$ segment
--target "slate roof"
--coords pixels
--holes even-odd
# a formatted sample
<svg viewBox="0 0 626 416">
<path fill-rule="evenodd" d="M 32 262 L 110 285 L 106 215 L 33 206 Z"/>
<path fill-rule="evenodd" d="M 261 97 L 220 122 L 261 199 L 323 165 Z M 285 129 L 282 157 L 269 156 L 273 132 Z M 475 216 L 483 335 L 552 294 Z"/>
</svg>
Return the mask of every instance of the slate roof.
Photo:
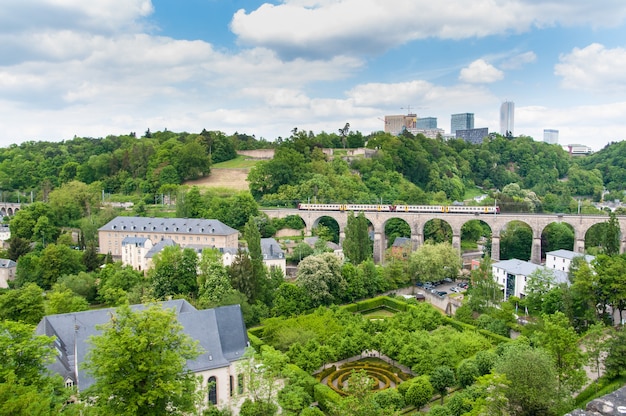
<svg viewBox="0 0 626 416">
<path fill-rule="evenodd" d="M 189 234 L 228 235 L 239 233 L 236 229 L 230 227 L 215 219 L 172 218 L 125 217 L 119 216 L 114 219 L 99 229 L 99 231 L 127 231 L 168 233 L 177 234 L 185 233 Z"/>
<path fill-rule="evenodd" d="M 284 252 L 278 243 L 274 238 L 261 238 L 260 241 L 262 253 L 265 259 L 284 259 Z"/>
<path fill-rule="evenodd" d="M 577 253 L 573 251 L 561 249 L 553 251 L 551 251 L 546 253 L 546 255 L 552 255 L 556 257 L 563 258 L 570 260 L 572 260 L 576 257 L 584 257 L 587 262 L 589 263 L 596 258 L 594 257 L 596 256 L 588 255 L 584 255 L 580 253 Z"/>
<path fill-rule="evenodd" d="M 411 243 L 411 239 L 406 237 L 396 237 L 392 245 L 394 247 L 406 247 L 408 244 L 410 247 Z"/>
<path fill-rule="evenodd" d="M 233 361 L 240 359 L 249 343 L 242 313 L 239 305 L 233 305 L 204 310 L 197 310 L 185 300 L 180 299 L 158 303 L 164 308 L 174 309 L 178 320 L 181 324 L 185 333 L 198 342 L 203 352 L 198 358 L 187 362 L 187 366 L 191 371 L 196 372 L 225 367 Z M 60 375 L 65 379 L 72 379 L 79 390 L 87 389 L 95 380 L 80 367 L 91 347 L 88 341 L 89 337 L 100 333 L 96 326 L 108 322 L 115 312 L 114 308 L 103 309 L 46 316 L 37 326 L 36 333 L 56 337 L 55 345 L 58 353 L 57 358 L 49 367 L 51 371 Z M 132 310 L 146 309 L 147 305 L 131 305 Z"/>
<path fill-rule="evenodd" d="M 509 259 L 511 260 L 506 260 L 493 264 L 493 267 L 505 270 L 508 273 L 516 275 L 530 276 L 534 271 L 541 268 L 552 272 L 555 277 L 555 283 L 569 283 L 567 272 L 559 270 L 554 270 L 541 265 L 539 265 L 529 262 L 516 259 Z"/>
<path fill-rule="evenodd" d="M 0 259 L 0 268 L 9 268 L 16 267 L 17 263 L 15 261 L 8 259 Z"/>
<path fill-rule="evenodd" d="M 150 239 L 147 238 L 137 237 L 125 237 L 122 241 L 122 246 L 129 245 L 134 245 L 138 247 L 144 247 L 146 242 Z"/>
<path fill-rule="evenodd" d="M 156 244 L 146 253 L 145 258 L 152 258 L 157 254 L 162 251 L 164 247 L 177 245 L 173 240 L 169 239 L 163 239 Z"/>
</svg>

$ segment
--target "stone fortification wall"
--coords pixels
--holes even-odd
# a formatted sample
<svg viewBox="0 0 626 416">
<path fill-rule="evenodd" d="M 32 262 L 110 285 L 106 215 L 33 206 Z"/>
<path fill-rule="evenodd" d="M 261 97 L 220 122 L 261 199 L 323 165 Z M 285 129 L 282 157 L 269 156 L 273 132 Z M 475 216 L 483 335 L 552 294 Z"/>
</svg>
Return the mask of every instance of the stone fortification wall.
<svg viewBox="0 0 626 416">
<path fill-rule="evenodd" d="M 238 154 L 250 157 L 256 159 L 271 159 L 274 157 L 275 149 L 258 149 L 256 150 L 243 150 L 237 151 Z"/>
</svg>

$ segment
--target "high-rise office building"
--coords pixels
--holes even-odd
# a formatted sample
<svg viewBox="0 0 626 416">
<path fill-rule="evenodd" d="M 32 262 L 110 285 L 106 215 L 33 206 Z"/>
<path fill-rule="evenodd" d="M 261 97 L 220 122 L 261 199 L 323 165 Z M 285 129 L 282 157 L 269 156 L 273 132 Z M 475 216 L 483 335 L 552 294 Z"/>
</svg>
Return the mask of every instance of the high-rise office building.
<svg viewBox="0 0 626 416">
<path fill-rule="evenodd" d="M 514 136 L 514 116 L 515 106 L 514 102 L 505 101 L 500 108 L 500 133 L 504 136 Z"/>
<path fill-rule="evenodd" d="M 435 117 L 426 117 L 422 118 L 418 118 L 416 124 L 416 128 L 419 129 L 437 129 L 437 118 Z"/>
<path fill-rule="evenodd" d="M 457 130 L 469 130 L 474 128 L 474 113 L 462 113 L 458 114 L 451 114 L 451 135 L 455 135 Z"/>
<path fill-rule="evenodd" d="M 551 144 L 558 144 L 558 142 L 559 130 L 551 129 L 544 129 L 543 133 L 544 137 L 543 141 L 546 143 Z"/>
</svg>

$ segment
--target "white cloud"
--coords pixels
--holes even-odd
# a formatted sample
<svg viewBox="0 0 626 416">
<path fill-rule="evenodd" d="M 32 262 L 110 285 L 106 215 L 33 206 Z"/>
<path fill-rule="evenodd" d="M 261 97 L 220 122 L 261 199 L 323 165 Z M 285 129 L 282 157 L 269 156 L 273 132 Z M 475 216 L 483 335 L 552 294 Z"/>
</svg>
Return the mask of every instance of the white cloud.
<svg viewBox="0 0 626 416">
<path fill-rule="evenodd" d="M 583 48 L 575 48 L 568 54 L 564 54 L 559 57 L 559 63 L 555 65 L 555 75 L 562 77 L 562 86 L 569 89 L 578 89 L 599 92 L 623 92 L 626 88 L 626 74 L 623 70 L 626 66 L 626 49 L 620 48 L 608 49 L 600 44 L 595 43 Z"/>
<path fill-rule="evenodd" d="M 580 0 L 549 2 L 534 0 L 473 0 L 470 5 L 464 0 L 433 1 L 429 0 L 333 0 L 316 1 L 310 0 L 284 0 L 282 4 L 275 5 L 267 3 L 252 11 L 239 10 L 232 19 L 231 28 L 242 44 L 267 47 L 278 51 L 281 56 L 325 56 L 341 54 L 379 54 L 388 49 L 413 40 L 429 38 L 461 39 L 502 34 L 526 32 L 534 27 L 581 25 L 608 26 L 619 24 L 626 16 L 626 3 L 621 0 L 605 0 L 600 8 L 597 3 Z"/>
<path fill-rule="evenodd" d="M 460 71 L 459 79 L 464 82 L 471 83 L 492 83 L 503 79 L 504 73 L 482 59 L 478 59 L 470 64 L 468 67 L 464 68 Z"/>
</svg>

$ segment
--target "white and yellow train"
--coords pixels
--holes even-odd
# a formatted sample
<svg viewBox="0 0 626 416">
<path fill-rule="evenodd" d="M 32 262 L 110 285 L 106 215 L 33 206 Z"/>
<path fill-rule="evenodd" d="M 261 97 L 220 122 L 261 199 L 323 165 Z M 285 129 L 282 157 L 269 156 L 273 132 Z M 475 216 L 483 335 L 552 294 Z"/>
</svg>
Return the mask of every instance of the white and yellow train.
<svg viewBox="0 0 626 416">
<path fill-rule="evenodd" d="M 394 205 L 372 204 L 320 204 L 302 203 L 298 205 L 298 209 L 302 210 L 319 211 L 335 211 L 378 212 L 414 212 L 435 213 L 439 212 L 448 213 L 457 213 L 480 214 L 499 213 L 499 207 L 495 206 L 475 206 L 453 205 Z"/>
</svg>

